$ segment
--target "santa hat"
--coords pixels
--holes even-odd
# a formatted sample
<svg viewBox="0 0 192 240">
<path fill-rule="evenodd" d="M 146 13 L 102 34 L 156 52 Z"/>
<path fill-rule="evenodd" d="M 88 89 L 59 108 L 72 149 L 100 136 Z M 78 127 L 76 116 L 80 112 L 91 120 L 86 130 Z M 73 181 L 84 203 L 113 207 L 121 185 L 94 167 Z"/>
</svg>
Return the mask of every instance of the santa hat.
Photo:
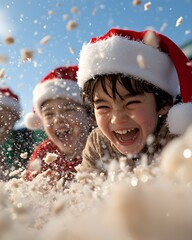
<svg viewBox="0 0 192 240">
<path fill-rule="evenodd" d="M 78 68 L 76 64 L 75 66 L 69 66 L 59 67 L 55 69 L 45 76 L 36 86 L 33 92 L 33 112 L 29 113 L 25 116 L 24 123 L 25 126 L 30 129 L 34 130 L 39 128 L 42 127 L 41 116 L 41 107 L 42 105 L 46 100 L 60 98 L 66 98 L 71 99 L 77 102 L 81 102 L 80 91 L 80 89 L 77 83 L 76 74 Z"/>
<path fill-rule="evenodd" d="M 10 88 L 0 88 L 0 106 L 4 106 L 7 107 L 12 111 L 18 114 L 22 113 L 21 112 L 21 107 L 19 101 L 19 97 L 17 95 L 12 92 Z"/>
<path fill-rule="evenodd" d="M 182 134 L 192 122 L 192 68 L 190 67 L 189 60 L 177 45 L 167 37 L 154 31 L 148 30 L 142 32 L 138 32 L 130 30 L 112 29 L 106 34 L 96 38 L 92 38 L 90 42 L 84 44 L 80 53 L 79 64 L 79 69 L 77 73 L 78 83 L 82 89 L 86 81 L 94 78 L 97 75 L 120 73 L 127 75 L 131 75 L 144 80 L 154 85 L 168 93 L 174 98 L 180 93 L 183 102 L 172 107 L 168 114 L 168 124 L 170 132 L 176 134 Z"/>
</svg>

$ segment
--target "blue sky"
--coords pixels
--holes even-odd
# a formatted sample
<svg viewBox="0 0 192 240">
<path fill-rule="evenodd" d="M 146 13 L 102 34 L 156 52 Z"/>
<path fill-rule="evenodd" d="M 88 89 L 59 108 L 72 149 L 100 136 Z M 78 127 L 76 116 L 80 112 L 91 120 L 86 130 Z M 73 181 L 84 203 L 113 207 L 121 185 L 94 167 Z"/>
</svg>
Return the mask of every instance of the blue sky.
<svg viewBox="0 0 192 240">
<path fill-rule="evenodd" d="M 90 38 L 105 34 L 111 27 L 130 29 L 141 31 L 147 28 L 151 28 L 166 35 L 173 40 L 176 44 L 181 45 L 192 39 L 192 0 L 150 0 L 151 4 L 148 10 L 144 12 L 144 5 L 149 1 L 142 1 L 141 5 L 134 7 L 131 0 L 51 0 L 0 0 L 0 55 L 6 55 L 9 59 L 8 63 L 0 64 L 0 70 L 5 68 L 5 76 L 0 81 L 0 86 L 9 86 L 19 95 L 22 107 L 25 113 L 32 111 L 32 91 L 37 83 L 49 72 L 54 68 L 63 65 L 74 64 L 78 63 L 79 52 L 82 46 L 83 42 L 88 42 Z M 30 62 L 21 63 L 20 49 L 30 49 L 34 51 L 34 56 Z M 74 20 L 79 26 L 75 29 L 69 31 L 66 27 L 69 20 Z M 8 36 L 13 36 L 15 40 L 15 44 L 7 45 L 4 42 L 4 38 Z M 41 45 L 40 40 L 46 36 L 51 36 L 47 44 Z M 183 17 L 183 22 L 176 28 L 176 22 L 179 17 Z M 78 13 L 72 13 L 71 10 L 74 6 L 78 8 Z M 65 15 L 69 16 L 67 20 L 62 17 Z M 73 55 L 70 49 L 71 47 L 74 51 Z M 40 54 L 38 49 L 43 50 Z M 52 10 L 52 14 L 48 13 Z"/>
</svg>

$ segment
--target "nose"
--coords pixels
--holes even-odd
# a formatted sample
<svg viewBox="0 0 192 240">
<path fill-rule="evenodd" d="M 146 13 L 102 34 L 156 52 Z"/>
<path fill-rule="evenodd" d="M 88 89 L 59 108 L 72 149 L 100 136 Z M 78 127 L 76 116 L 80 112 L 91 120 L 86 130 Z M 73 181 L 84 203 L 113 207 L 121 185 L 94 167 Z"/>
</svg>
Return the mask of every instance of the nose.
<svg viewBox="0 0 192 240">
<path fill-rule="evenodd" d="M 54 122 L 57 123 L 61 123 L 62 121 L 62 123 L 66 121 L 66 116 L 63 114 L 59 113 L 55 115 Z"/>
<path fill-rule="evenodd" d="M 116 110 L 115 110 L 112 112 L 111 121 L 112 124 L 120 125 L 126 122 L 130 119 L 130 115 L 129 117 L 128 113 L 125 112 L 125 110 L 118 109 Z"/>
</svg>

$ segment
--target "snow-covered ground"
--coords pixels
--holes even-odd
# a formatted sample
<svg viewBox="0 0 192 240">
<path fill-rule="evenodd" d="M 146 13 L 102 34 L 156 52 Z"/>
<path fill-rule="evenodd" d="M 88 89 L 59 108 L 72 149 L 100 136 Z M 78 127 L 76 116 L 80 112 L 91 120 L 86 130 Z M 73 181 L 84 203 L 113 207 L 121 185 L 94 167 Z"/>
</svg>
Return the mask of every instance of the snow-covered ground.
<svg viewBox="0 0 192 240">
<path fill-rule="evenodd" d="M 122 158 L 119 163 L 112 161 L 108 169 L 108 175 L 107 179 L 102 175 L 98 176 L 79 173 L 76 176 L 77 181 L 73 182 L 69 188 L 63 191 L 62 185 L 59 181 L 55 187 L 50 186 L 46 177 L 40 175 L 32 182 L 26 182 L 21 179 L 13 179 L 6 183 L 0 183 L 0 239 L 3 240 L 71 240 L 120 240 L 192 240 L 192 229 L 191 227 L 192 217 L 192 143 L 191 138 L 192 134 L 192 128 L 189 128 L 185 135 L 173 141 L 163 150 L 161 163 L 157 158 L 152 165 L 146 166 L 146 158 L 143 158 L 141 164 L 135 169 L 133 173 L 127 172 Z"/>
</svg>

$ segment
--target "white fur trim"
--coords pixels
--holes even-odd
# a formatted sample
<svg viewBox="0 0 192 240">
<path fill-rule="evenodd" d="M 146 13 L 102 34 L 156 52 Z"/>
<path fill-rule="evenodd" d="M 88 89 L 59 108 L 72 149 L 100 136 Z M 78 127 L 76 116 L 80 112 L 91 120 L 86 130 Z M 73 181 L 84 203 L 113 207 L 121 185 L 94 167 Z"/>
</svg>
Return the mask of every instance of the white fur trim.
<svg viewBox="0 0 192 240">
<path fill-rule="evenodd" d="M 38 129 L 42 127 L 42 123 L 40 118 L 39 117 L 36 113 L 30 112 L 32 113 L 29 113 L 25 116 L 23 124 L 29 129 L 34 130 Z"/>
<path fill-rule="evenodd" d="M 83 88 L 85 82 L 97 75 L 117 73 L 129 74 L 138 77 L 147 81 L 164 90 L 174 97 L 176 96 L 179 91 L 179 82 L 176 70 L 172 62 L 166 53 L 161 52 L 157 49 L 150 46 L 146 45 L 141 42 L 130 40 L 124 37 L 113 35 L 115 36 L 110 37 L 107 39 L 103 40 L 93 43 L 84 44 L 80 53 L 79 65 L 79 69 L 77 73 L 78 83 L 81 88 Z M 138 56 L 142 56 L 143 61 L 142 66 L 138 63 Z"/>
<path fill-rule="evenodd" d="M 21 107 L 18 101 L 17 101 L 11 97 L 10 96 L 6 96 L 2 94 L 0 94 L 0 105 L 9 107 L 12 111 L 19 113 L 21 112 Z"/>
<path fill-rule="evenodd" d="M 174 105 L 169 111 L 167 120 L 168 122 L 169 129 L 171 133 L 179 135 L 183 134 L 192 123 L 192 103 L 182 103 L 180 104 Z"/>
<path fill-rule="evenodd" d="M 67 80 L 61 79 L 60 79 L 54 78 L 56 79 L 45 80 L 47 81 L 37 84 L 33 92 L 33 105 L 38 115 L 41 116 L 41 109 L 40 109 L 43 102 L 50 99 L 55 99 L 61 97 L 70 98 L 68 99 L 73 99 L 74 101 L 81 102 L 80 91 L 80 89 L 76 82 L 72 80 L 66 79 Z"/>
</svg>

